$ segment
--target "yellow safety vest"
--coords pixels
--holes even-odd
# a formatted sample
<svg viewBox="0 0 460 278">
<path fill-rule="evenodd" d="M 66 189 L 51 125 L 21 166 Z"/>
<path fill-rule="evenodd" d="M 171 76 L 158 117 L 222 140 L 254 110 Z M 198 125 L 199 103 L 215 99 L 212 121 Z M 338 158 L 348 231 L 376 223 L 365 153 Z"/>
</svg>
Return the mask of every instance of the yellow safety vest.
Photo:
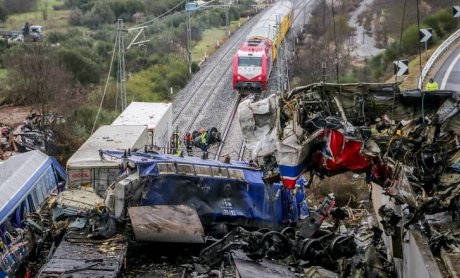
<svg viewBox="0 0 460 278">
<path fill-rule="evenodd" d="M 205 132 L 201 134 L 201 144 L 207 144 L 206 136 L 206 132 Z"/>
<path fill-rule="evenodd" d="M 438 88 L 438 84 L 437 82 L 429 83 L 431 82 L 427 83 L 426 87 L 426 91 L 434 91 L 440 89 Z"/>
</svg>

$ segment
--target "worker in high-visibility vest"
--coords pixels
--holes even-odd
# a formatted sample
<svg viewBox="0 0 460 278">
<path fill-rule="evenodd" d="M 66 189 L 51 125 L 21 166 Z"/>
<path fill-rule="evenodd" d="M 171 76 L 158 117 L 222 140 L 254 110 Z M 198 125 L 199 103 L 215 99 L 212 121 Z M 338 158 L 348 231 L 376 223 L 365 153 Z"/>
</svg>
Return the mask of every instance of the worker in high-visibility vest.
<svg viewBox="0 0 460 278">
<path fill-rule="evenodd" d="M 439 90 L 439 88 L 438 83 L 433 80 L 433 78 L 430 78 L 428 83 L 426 85 L 425 90 L 428 91 L 434 91 Z"/>
<path fill-rule="evenodd" d="M 207 159 L 208 157 L 208 145 L 206 129 L 205 128 L 201 128 L 200 131 L 201 135 L 200 136 L 200 146 L 203 153 L 202 154 L 202 159 Z"/>
</svg>

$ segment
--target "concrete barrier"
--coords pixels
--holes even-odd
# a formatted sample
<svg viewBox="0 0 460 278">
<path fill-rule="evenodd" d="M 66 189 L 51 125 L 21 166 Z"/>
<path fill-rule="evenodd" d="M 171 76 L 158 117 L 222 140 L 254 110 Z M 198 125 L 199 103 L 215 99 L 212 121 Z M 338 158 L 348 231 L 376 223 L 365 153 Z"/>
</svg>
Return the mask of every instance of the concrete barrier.
<svg viewBox="0 0 460 278">
<path fill-rule="evenodd" d="M 439 277 L 443 277 L 434 257 L 431 252 L 426 239 L 420 231 L 412 227 L 408 231 L 404 231 L 401 223 L 399 223 L 394 236 L 383 234 L 383 239 L 387 250 L 387 258 L 394 262 L 397 276 L 401 278 L 412 277 L 422 278 Z M 402 213 L 401 206 L 394 203 L 394 200 L 383 194 L 383 189 L 379 186 L 373 183 L 372 194 L 372 200 L 374 209 L 376 212 L 379 226 L 383 231 L 383 225 L 379 222 L 383 219 L 378 215 L 377 211 L 382 205 L 386 205 L 394 209 L 395 213 L 399 215 L 404 217 Z"/>
</svg>

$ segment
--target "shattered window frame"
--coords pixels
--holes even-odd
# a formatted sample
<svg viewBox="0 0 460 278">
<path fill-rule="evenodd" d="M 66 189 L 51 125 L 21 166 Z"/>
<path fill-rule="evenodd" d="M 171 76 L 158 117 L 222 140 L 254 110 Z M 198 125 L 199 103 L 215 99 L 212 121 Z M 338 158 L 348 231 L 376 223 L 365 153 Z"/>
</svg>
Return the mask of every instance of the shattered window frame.
<svg viewBox="0 0 460 278">
<path fill-rule="evenodd" d="M 213 176 L 219 178 L 229 178 L 229 175 L 228 168 L 225 167 L 221 167 L 211 166 Z"/>
<path fill-rule="evenodd" d="M 230 178 L 243 181 L 245 180 L 244 171 L 241 169 L 228 168 L 229 176 Z"/>
<path fill-rule="evenodd" d="M 109 168 L 95 168 L 93 171 L 93 179 L 92 177 L 93 183 L 92 181 L 93 186 L 98 190 L 96 191 L 104 191 L 114 182 L 115 182 L 119 175 L 119 169 L 116 169 L 108 167 Z"/>
<path fill-rule="evenodd" d="M 212 177 L 213 175 L 212 170 L 210 166 L 194 165 L 196 175 L 201 176 Z"/>
<path fill-rule="evenodd" d="M 38 196 L 37 195 L 36 188 L 33 188 L 30 193 L 32 200 L 35 211 L 36 210 L 39 208 Z"/>
<path fill-rule="evenodd" d="M 190 175 L 194 176 L 195 174 L 194 165 L 190 164 L 177 163 L 176 167 L 178 176 L 179 175 Z"/>
<path fill-rule="evenodd" d="M 157 165 L 158 169 L 158 173 L 161 174 L 176 174 L 176 168 L 174 164 L 175 163 L 158 163 Z"/>
<path fill-rule="evenodd" d="M 32 198 L 32 195 L 29 193 L 26 197 L 25 199 L 26 203 L 26 208 L 29 214 L 30 213 L 31 213 L 35 211 L 36 209 L 35 210 L 35 205 Z"/>
</svg>

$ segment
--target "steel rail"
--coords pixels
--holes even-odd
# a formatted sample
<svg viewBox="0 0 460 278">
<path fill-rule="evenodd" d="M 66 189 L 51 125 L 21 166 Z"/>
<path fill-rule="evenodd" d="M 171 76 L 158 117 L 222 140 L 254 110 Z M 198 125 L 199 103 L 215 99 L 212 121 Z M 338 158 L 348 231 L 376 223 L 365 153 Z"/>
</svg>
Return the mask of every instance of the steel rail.
<svg viewBox="0 0 460 278">
<path fill-rule="evenodd" d="M 238 160 L 241 161 L 242 161 L 244 157 L 244 153 L 246 149 L 246 140 L 242 140 L 241 146 L 238 154 Z"/>
<path fill-rule="evenodd" d="M 234 55 L 234 52 L 231 51 L 235 46 L 241 44 L 241 38 L 247 35 L 247 33 L 240 29 L 236 38 L 232 37 L 232 42 L 229 44 L 224 44 L 222 49 L 220 51 L 222 56 L 211 64 L 210 67 L 205 67 L 205 71 L 200 73 L 196 80 L 192 80 L 193 84 L 191 89 L 186 90 L 192 92 L 188 96 L 186 101 L 182 105 L 175 114 L 173 118 L 173 124 L 177 122 L 178 119 L 186 108 L 190 105 L 190 102 L 200 90 L 207 80 L 211 76 L 222 66 L 220 62 L 226 58 L 230 55 Z M 261 16 L 257 15 L 248 22 L 243 26 L 244 29 L 248 29 L 254 26 L 257 21 L 255 19 Z"/>
<path fill-rule="evenodd" d="M 215 160 L 217 160 L 219 159 L 224 146 L 230 129 L 234 119 L 241 99 L 241 95 L 238 95 L 238 97 L 234 104 L 233 103 L 232 111 L 229 117 L 225 126 L 224 132 L 219 145 L 218 149 L 216 153 Z"/>
</svg>

